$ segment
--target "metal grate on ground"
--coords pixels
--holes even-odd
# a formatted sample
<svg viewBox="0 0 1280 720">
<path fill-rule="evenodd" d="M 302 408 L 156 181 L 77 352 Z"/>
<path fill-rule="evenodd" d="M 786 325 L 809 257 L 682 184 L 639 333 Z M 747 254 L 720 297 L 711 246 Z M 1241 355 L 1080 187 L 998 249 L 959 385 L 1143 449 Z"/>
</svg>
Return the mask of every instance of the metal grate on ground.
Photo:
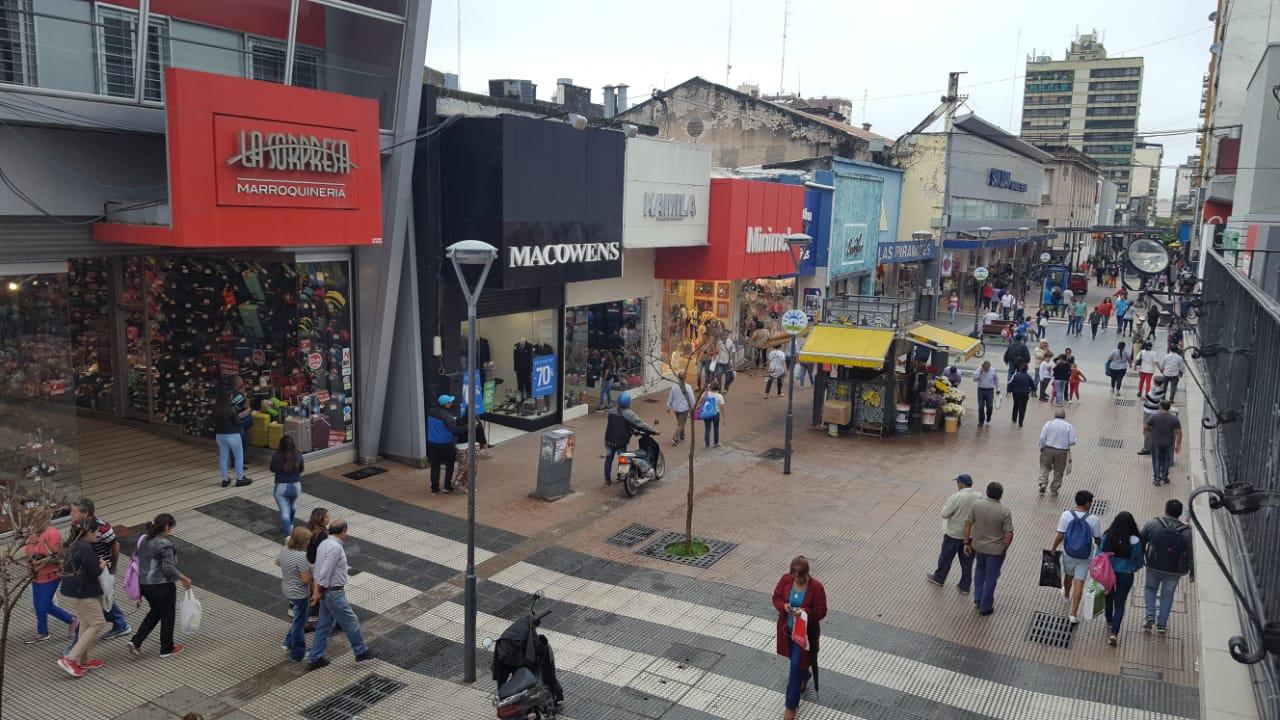
<svg viewBox="0 0 1280 720">
<path fill-rule="evenodd" d="M 1070 647 L 1073 627 L 1068 616 L 1052 615 L 1042 612 L 1036 612 L 1030 626 L 1027 638 L 1029 642 L 1065 649 Z"/>
<path fill-rule="evenodd" d="M 1108 500 L 1095 498 L 1090 511 L 1091 514 L 1097 516 L 1101 516 L 1106 514 L 1108 507 Z M 1068 511 L 1076 511 L 1076 505 L 1072 504 L 1065 508 Z"/>
<path fill-rule="evenodd" d="M 303 710 L 301 714 L 309 720 L 352 720 L 361 716 L 372 706 L 401 689 L 405 688 L 406 684 L 378 674 L 371 674 L 343 690 Z"/>
<path fill-rule="evenodd" d="M 759 454 L 758 457 L 769 460 L 782 460 L 785 456 L 785 450 L 782 448 L 775 448 L 771 448 Z"/>
<path fill-rule="evenodd" d="M 1112 448 L 1118 449 L 1123 447 L 1124 442 L 1122 438 L 1106 437 L 1101 437 L 1099 443 L 1101 447 Z"/>
<path fill-rule="evenodd" d="M 1117 406 L 1128 407 L 1132 407 L 1136 405 L 1137 400 L 1119 399 L 1115 399 L 1113 403 Z"/>
<path fill-rule="evenodd" d="M 607 543 L 616 546 L 630 548 L 647 539 L 657 532 L 657 529 L 649 526 L 637 523 L 633 523 L 620 531 L 608 539 Z"/>
<path fill-rule="evenodd" d="M 676 532 L 667 532 L 656 541 L 636 552 L 645 556 L 703 569 L 708 568 L 735 548 L 737 544 L 724 541 L 695 537 L 695 540 L 707 545 L 709 552 L 701 557 L 684 557 L 670 554 L 665 550 L 668 545 L 684 540 L 684 533 Z"/>
<path fill-rule="evenodd" d="M 360 480 L 387 472 L 387 469 L 377 466 L 368 466 L 343 474 L 344 476 L 353 480 Z"/>
</svg>

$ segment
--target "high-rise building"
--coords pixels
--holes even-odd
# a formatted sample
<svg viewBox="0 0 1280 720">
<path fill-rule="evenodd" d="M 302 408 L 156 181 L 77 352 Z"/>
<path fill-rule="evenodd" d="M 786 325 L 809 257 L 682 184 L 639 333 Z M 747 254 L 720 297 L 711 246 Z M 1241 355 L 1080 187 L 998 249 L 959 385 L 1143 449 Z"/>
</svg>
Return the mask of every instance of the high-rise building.
<svg viewBox="0 0 1280 720">
<path fill-rule="evenodd" d="M 1163 145 L 1149 142 L 1139 139 L 1135 146 L 1130 186 L 1130 197 L 1131 223 L 1146 226 L 1153 226 L 1155 222 L 1160 171 L 1163 157 Z"/>
<path fill-rule="evenodd" d="M 1126 209 L 1131 191 L 1145 195 L 1146 187 L 1133 190 L 1131 176 L 1140 105 L 1143 65 L 1142 57 L 1108 58 L 1105 48 L 1095 32 L 1077 36 L 1061 61 L 1046 55 L 1030 55 L 1027 60 L 1021 133 L 1023 138 L 1036 145 L 1054 147 L 1069 146 L 1080 150 L 1095 160 L 1102 168 L 1102 177 L 1117 183 L 1117 208 Z"/>
</svg>

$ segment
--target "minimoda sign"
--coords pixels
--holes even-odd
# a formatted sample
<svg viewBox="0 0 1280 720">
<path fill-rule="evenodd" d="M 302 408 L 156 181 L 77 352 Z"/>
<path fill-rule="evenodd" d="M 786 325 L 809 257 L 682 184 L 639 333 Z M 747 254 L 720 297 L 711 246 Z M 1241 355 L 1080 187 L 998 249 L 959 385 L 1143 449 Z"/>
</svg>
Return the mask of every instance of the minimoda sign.
<svg viewBox="0 0 1280 720">
<path fill-rule="evenodd" d="M 790 227 L 786 228 L 785 232 L 776 232 L 773 228 L 749 227 L 747 230 L 746 253 L 769 253 L 784 252 L 788 250 L 786 239 L 792 232 Z"/>
<path fill-rule="evenodd" d="M 217 157 L 223 158 L 217 169 L 218 204 L 269 207 L 354 208 L 359 200 L 357 166 L 352 159 L 353 133 L 307 125 L 264 122 L 250 118 L 220 115 L 213 118 Z"/>
</svg>

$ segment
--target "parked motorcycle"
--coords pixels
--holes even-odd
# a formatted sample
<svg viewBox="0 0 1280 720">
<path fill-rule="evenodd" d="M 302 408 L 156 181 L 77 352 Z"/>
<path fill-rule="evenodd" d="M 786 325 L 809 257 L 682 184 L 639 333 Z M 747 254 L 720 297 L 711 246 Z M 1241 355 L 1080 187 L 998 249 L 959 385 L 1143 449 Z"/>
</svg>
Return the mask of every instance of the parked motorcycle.
<svg viewBox="0 0 1280 720">
<path fill-rule="evenodd" d="M 537 612 L 537 604 L 545 595 L 540 590 L 533 597 L 528 614 L 512 624 L 495 643 L 491 638 L 486 638 L 481 645 L 494 653 L 491 668 L 497 688 L 496 695 L 492 698 L 499 718 L 507 720 L 552 720 L 558 716 L 563 700 L 563 691 L 556 677 L 553 653 L 545 636 L 536 632 L 541 620 L 551 611 Z"/>
<path fill-rule="evenodd" d="M 616 479 L 623 487 L 628 496 L 635 496 L 642 485 L 650 481 L 662 479 L 665 473 L 665 460 L 659 442 L 655 440 L 652 433 L 637 428 L 633 431 L 639 436 L 638 450 L 621 452 L 617 456 Z M 658 426 L 658 421 L 654 421 L 654 427 Z"/>
</svg>

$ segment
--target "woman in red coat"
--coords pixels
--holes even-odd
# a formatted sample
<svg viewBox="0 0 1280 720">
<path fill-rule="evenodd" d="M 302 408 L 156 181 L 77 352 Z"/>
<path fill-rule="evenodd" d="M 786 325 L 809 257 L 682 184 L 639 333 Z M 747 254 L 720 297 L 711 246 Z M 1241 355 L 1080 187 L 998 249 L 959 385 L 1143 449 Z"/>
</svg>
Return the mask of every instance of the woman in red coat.
<svg viewBox="0 0 1280 720">
<path fill-rule="evenodd" d="M 790 669 L 786 693 L 784 720 L 794 720 L 802 692 L 806 688 L 812 672 L 816 676 L 821 621 L 828 611 L 825 591 L 821 583 L 811 577 L 809 563 L 804 556 L 798 556 L 791 561 L 790 572 L 780 579 L 773 594 L 773 605 L 778 612 L 777 629 L 777 654 L 790 658 Z M 800 610 L 806 613 L 808 650 L 791 640 L 795 620 Z"/>
</svg>

